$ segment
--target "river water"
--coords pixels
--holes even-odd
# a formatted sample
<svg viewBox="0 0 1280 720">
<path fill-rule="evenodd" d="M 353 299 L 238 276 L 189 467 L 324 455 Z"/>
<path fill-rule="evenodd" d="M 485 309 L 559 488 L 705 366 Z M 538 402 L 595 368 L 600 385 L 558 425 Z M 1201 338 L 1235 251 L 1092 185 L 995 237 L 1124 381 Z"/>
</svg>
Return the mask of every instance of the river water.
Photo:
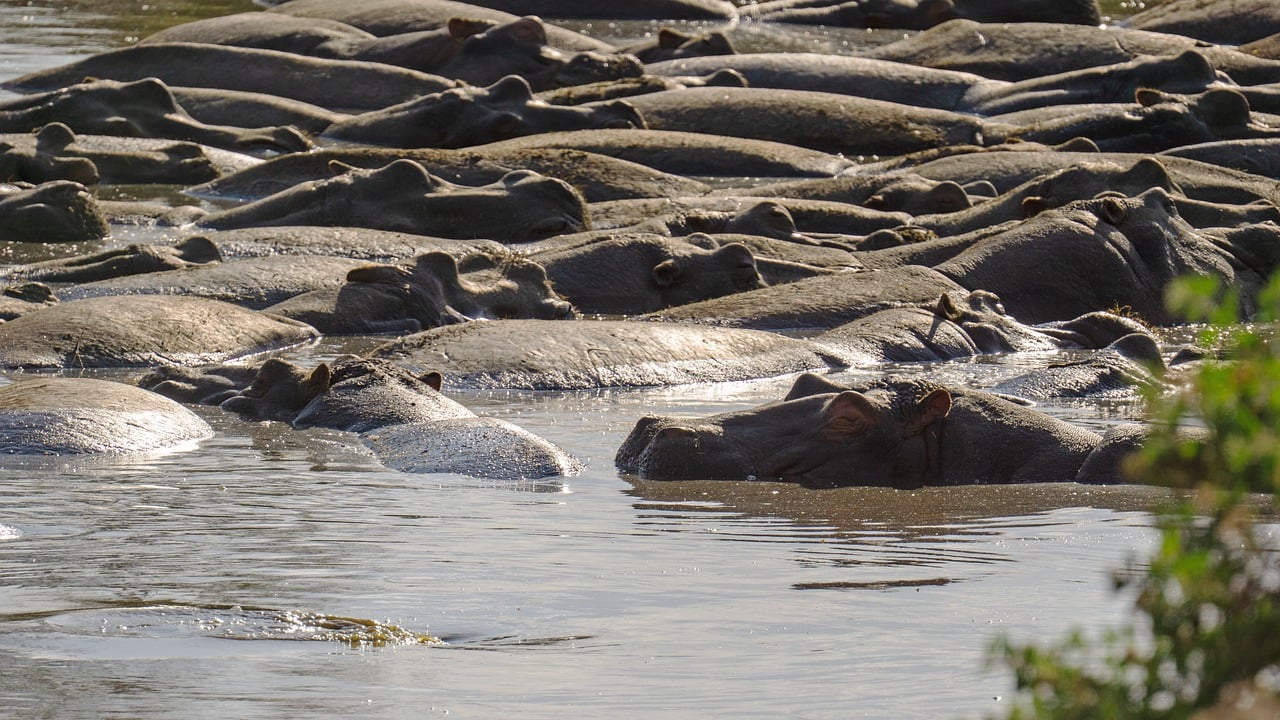
<svg viewBox="0 0 1280 720">
<path fill-rule="evenodd" d="M 586 464 L 579 476 L 537 483 L 501 484 L 443 475 L 415 476 L 386 471 L 348 436 L 239 421 L 214 409 L 200 409 L 218 434 L 195 447 L 152 457 L 0 467 L 0 716 L 125 718 L 496 717 L 973 718 L 1008 710 L 1011 674 L 986 662 L 987 649 L 999 636 L 1050 641 L 1077 627 L 1099 632 L 1128 618 L 1128 599 L 1112 592 L 1112 571 L 1144 553 L 1154 538 L 1149 510 L 1161 494 L 1148 488 L 1041 485 L 891 491 L 855 488 L 819 491 L 772 483 L 646 483 L 619 475 L 611 457 L 637 417 L 650 412 L 689 416 L 745 407 L 781 397 L 790 378 L 709 386 L 578 393 L 470 393 L 455 396 L 477 412 L 510 420 L 569 449 Z M 0 80 L 119 45 L 178 21 L 252 8 L 247 2 L 16 2 L 0 1 Z M 1051 355 L 861 370 L 846 377 L 918 373 L 971 386 L 987 386 Z M 1134 403 L 1047 406 L 1046 410 L 1095 429 L 1141 416 Z M 310 363 L 362 346 L 359 339 L 298 350 L 289 355 Z"/>
</svg>

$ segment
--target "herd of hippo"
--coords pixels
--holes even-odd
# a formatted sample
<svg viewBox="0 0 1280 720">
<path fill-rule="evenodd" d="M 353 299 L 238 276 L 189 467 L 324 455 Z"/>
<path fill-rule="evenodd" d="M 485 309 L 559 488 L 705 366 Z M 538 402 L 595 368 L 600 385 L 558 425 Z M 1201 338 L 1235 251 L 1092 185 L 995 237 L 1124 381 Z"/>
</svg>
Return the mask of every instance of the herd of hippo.
<svg viewBox="0 0 1280 720">
<path fill-rule="evenodd" d="M 567 391 L 797 377 L 785 398 L 756 408 L 701 418 L 641 417 L 615 456 L 618 469 L 647 479 L 775 479 L 820 486 L 1122 481 L 1118 461 L 1142 441 L 1142 427 L 1122 425 L 1102 436 L 1035 410 L 1036 399 L 1130 395 L 1165 366 L 1199 359 L 1161 342 L 1166 285 L 1183 274 L 1212 275 L 1241 290 L 1243 321 L 1280 258 L 1280 4 L 1270 0 L 1172 0 L 1110 25 L 1093 0 L 675 0 L 475 0 L 288 0 L 254 11 L 176 25 L 128 46 L 8 81 L 0 111 L 0 245 L 50 247 L 45 260 L 0 266 L 0 397 L 0 455 L 152 452 L 208 437 L 213 430 L 184 404 L 214 405 L 249 418 L 354 432 L 388 468 L 501 479 L 572 475 L 582 467 L 571 453 L 509 422 L 479 416 L 441 392 L 465 388 Z M 1076 349 L 1082 359 L 1031 372 L 985 391 L 889 377 L 850 388 L 826 373 L 893 363 Z M 387 335 L 372 352 L 304 368 L 275 353 L 333 335 Z M 652 23 L 646 37 L 612 43 L 570 30 L 602 14 Z M 182 187 L 188 203 L 107 200 L 97 187 L 147 184 Z M 817 26 L 864 29 L 865 43 L 802 44 Z M 129 225 L 153 226 L 168 242 L 127 245 L 110 237 Z M 81 369 L 134 369 L 135 385 L 83 374 Z"/>
</svg>

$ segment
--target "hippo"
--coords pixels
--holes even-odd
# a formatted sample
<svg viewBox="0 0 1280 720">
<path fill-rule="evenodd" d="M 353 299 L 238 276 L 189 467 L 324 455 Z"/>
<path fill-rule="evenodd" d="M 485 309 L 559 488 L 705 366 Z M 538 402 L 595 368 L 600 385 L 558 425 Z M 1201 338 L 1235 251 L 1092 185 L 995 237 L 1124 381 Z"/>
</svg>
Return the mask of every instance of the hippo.
<svg viewBox="0 0 1280 720">
<path fill-rule="evenodd" d="M 1160 156 L 1171 156 L 1196 160 L 1275 180 L 1280 180 L 1280 156 L 1276 151 L 1280 144 L 1280 139 L 1267 138 L 1263 139 L 1227 140 L 1200 143 L 1172 148 L 1161 152 Z"/>
<path fill-rule="evenodd" d="M 1247 98 L 1231 88 L 1215 88 L 1194 96 L 1175 95 L 1142 88 L 1135 93 L 1136 105 L 1120 104 L 1069 105 L 1059 107 L 1041 108 L 994 116 L 989 119 L 1005 128 L 991 133 L 991 139 L 1022 140 L 1051 144 L 1079 137 L 1089 138 L 1100 150 L 1124 152 L 1155 152 L 1183 145 L 1227 139 L 1280 138 L 1280 125 L 1251 113 Z"/>
<path fill-rule="evenodd" d="M 218 244 L 228 255 L 245 258 L 281 255 L 303 257 L 313 255 L 354 258 L 369 262 L 395 262 L 429 252 L 442 251 L 458 256 L 475 253 L 500 253 L 508 251 L 506 246 L 490 240 L 460 240 L 362 228 L 306 226 L 276 226 L 272 227 L 225 230 L 216 233 Z M 205 237 L 202 233 L 186 237 Z"/>
<path fill-rule="evenodd" d="M 282 420 L 298 428 L 320 427 L 357 433 L 379 460 L 392 469 L 416 473 L 453 473 L 498 480 L 534 479 L 575 474 L 582 468 L 580 462 L 553 444 L 510 423 L 496 419 L 480 417 L 439 393 L 442 378 L 437 371 L 418 376 L 390 363 L 372 359 L 342 360 L 331 366 L 323 363 L 310 372 L 284 360 L 272 359 L 263 363 L 250 385 L 222 402 L 219 407 L 255 419 Z"/>
<path fill-rule="evenodd" d="M 889 269 L 819 275 L 784 285 L 773 286 L 679 306 L 646 315 L 646 319 L 681 322 L 713 324 L 719 326 L 765 330 L 828 330 L 879 311 L 936 302 L 940 295 L 967 292 L 960 284 L 932 268 L 908 265 Z"/>
<path fill-rule="evenodd" d="M 1166 3 L 1145 7 L 1122 22 L 1128 28 L 1179 35 L 1211 43 L 1227 45 L 1241 45 L 1280 33 L 1280 7 L 1269 0 L 1217 0 L 1210 2 L 1203 0 L 1171 0 Z"/>
<path fill-rule="evenodd" d="M 471 87 L 452 89 L 342 120 L 324 130 L 325 137 L 340 141 L 406 148 L 459 148 L 544 132 L 601 128 L 645 128 L 645 119 L 625 100 L 578 106 L 554 106 L 535 100 L 530 85 L 519 76 L 508 76 L 487 87 Z"/>
<path fill-rule="evenodd" d="M 895 61 L 815 53 L 790 52 L 786 53 L 758 53 L 676 59 L 646 65 L 645 72 L 662 76 L 702 75 L 718 71 L 731 70 L 742 75 L 749 87 L 813 91 L 839 94 L 944 110 L 965 110 L 965 97 L 979 87 L 1003 88 L 1007 83 L 989 80 L 971 73 L 922 67 Z"/>
<path fill-rule="evenodd" d="M 590 202 L 643 197 L 662 197 L 672 193 L 688 195 L 704 194 L 711 189 L 704 183 L 664 172 L 631 161 L 570 149 L 502 149 L 499 144 L 484 147 L 483 158 L 475 153 L 427 149 L 399 150 L 363 147 L 333 148 L 302 154 L 285 155 L 198 186 L 187 188 L 186 193 L 192 196 L 248 200 L 257 199 L 289 189 L 302 182 L 331 177 L 331 160 L 366 169 L 380 168 L 400 158 L 415 160 L 431 168 L 431 173 L 461 185 L 482 185 L 495 182 L 514 169 L 527 169 L 569 182 Z"/>
<path fill-rule="evenodd" d="M 565 319 L 577 316 L 573 306 L 554 292 L 543 268 L 532 261 L 509 257 L 490 262 L 491 255 L 480 258 L 486 269 L 475 269 L 475 260 L 469 260 L 470 271 L 460 276 L 458 261 L 446 252 L 432 252 L 417 257 L 410 268 L 397 265 L 363 265 L 348 272 L 341 287 L 308 292 L 264 309 L 268 313 L 300 320 L 327 334 L 412 333 L 437 326 L 481 318 L 516 318 Z"/>
<path fill-rule="evenodd" d="M 1190 49 L 1202 53 L 1216 69 L 1224 72 L 1240 85 L 1274 82 L 1280 63 L 1225 47 L 1205 46 L 1203 42 L 1182 36 L 1109 26 L 1100 28 L 1098 23 L 1073 24 L 1036 21 L 1013 24 L 1000 22 L 985 23 L 959 19 L 946 22 L 905 39 L 859 52 L 859 56 L 972 73 L 994 80 L 1018 81 L 1041 76 L 1130 61 L 1142 55 L 1176 56 Z"/>
<path fill-rule="evenodd" d="M 940 146 L 965 143 L 982 143 L 986 123 L 976 118 L 953 112 L 821 92 L 759 88 L 703 87 L 634 96 L 627 101 L 640 111 L 651 129 L 705 133 L 783 142 L 824 152 L 851 155 L 900 154 Z M 735 108 L 733 113 L 723 112 L 726 106 Z"/>
<path fill-rule="evenodd" d="M 230 89 L 174 86 L 170 89 L 179 105 L 192 117 L 201 122 L 218 125 L 245 125 L 262 126 L 285 125 L 291 126 L 311 137 L 317 136 L 330 126 L 359 112 L 341 112 L 303 101 L 264 93 Z"/>
<path fill-rule="evenodd" d="M 516 15 L 475 5 L 447 0 L 364 0 L 357 5 L 345 0 L 291 0 L 268 11 L 310 18 L 322 18 L 340 21 L 380 37 L 443 28 L 454 18 L 466 18 L 507 24 L 518 19 Z M 553 25 L 546 27 L 549 43 L 556 48 L 571 50 L 590 50 L 608 53 L 616 51 L 611 44 Z"/>
<path fill-rule="evenodd" d="M 615 461 L 620 470 L 653 480 L 749 480 L 797 482 L 812 487 L 875 486 L 911 489 L 932 485 L 988 484 L 1077 481 L 1090 454 L 1106 449 L 1101 436 L 990 393 L 939 385 L 925 380 L 878 380 L 852 389 L 816 375 L 801 375 L 783 400 L 742 411 L 689 419 L 648 416 L 639 420 L 616 454 Z M 1120 481 L 1119 471 L 1109 474 L 1094 466 L 1090 479 Z"/>
<path fill-rule="evenodd" d="M 155 296 L 109 296 L 62 302 L 0 324 L 0 367 L 14 369 L 148 367 L 164 363 L 193 365 L 217 362 L 315 340 L 319 332 L 303 323 L 272 317 L 233 304 L 202 298 Z"/>
<path fill-rule="evenodd" d="M 478 6 L 506 12 L 527 12 L 541 16 L 562 19 L 583 18 L 592 19 L 646 20 L 655 19 L 678 20 L 727 20 L 736 19 L 737 11 L 733 3 L 726 0 L 632 0 L 626 3 L 614 3 L 604 4 L 590 0 L 480 0 L 471 4 Z"/>
<path fill-rule="evenodd" d="M 55 180 L 37 185 L 23 184 L 0 184 L 0 240 L 39 243 L 85 242 L 102 239 L 110 233 L 107 222 L 96 199 L 84 185 L 70 180 Z"/>
<path fill-rule="evenodd" d="M 339 287 L 348 272 L 366 264 L 358 259 L 313 254 L 302 257 L 275 255 L 189 265 L 179 268 L 110 278 L 77 284 L 61 291 L 65 300 L 117 295 L 141 296 L 153 295 L 201 297 L 230 303 L 257 310 L 307 292 Z M 186 241 L 199 246 L 207 241 L 200 235 Z"/>
<path fill-rule="evenodd" d="M 237 150 L 266 150 L 292 152 L 310 149 L 311 143 L 295 129 L 287 127 L 245 129 L 238 127 L 206 125 L 189 116 L 178 104 L 165 84 L 153 77 L 127 82 L 103 79 L 90 80 L 52 91 L 0 101 L 0 131 L 11 132 L 34 131 L 52 122 L 60 122 L 76 132 L 137 137 L 158 137 L 190 141 L 212 146 Z"/>
<path fill-rule="evenodd" d="M 1241 237 L 1240 256 L 1235 248 L 1225 248 L 1178 217 L 1175 204 L 1166 190 L 1156 187 L 1130 199 L 1111 196 L 1069 203 L 1062 208 L 1046 211 L 1011 228 L 984 238 L 933 269 L 966 287 L 986 289 L 999 294 L 1012 314 L 1025 322 L 1037 323 L 1068 319 L 1091 311 L 1127 306 L 1150 323 L 1163 324 L 1173 321 L 1163 303 L 1163 290 L 1173 278 L 1184 274 L 1215 275 L 1242 289 L 1241 313 L 1246 317 L 1253 312 L 1253 297 L 1275 265 L 1274 236 Z M 1240 258 L 1249 256 L 1256 261 L 1248 266 Z"/>
<path fill-rule="evenodd" d="M 488 85 L 507 75 L 519 75 L 539 89 L 640 74 L 641 66 L 634 57 L 586 51 L 570 56 L 547 45 L 546 29 L 537 17 L 525 17 L 503 24 L 452 17 L 444 28 L 379 37 L 337 21 L 269 13 L 249 12 L 210 18 L 168 28 L 142 40 L 140 44 L 183 42 L 204 43 L 273 50 L 323 58 L 384 63 L 476 85 Z"/>
<path fill-rule="evenodd" d="M 1006 313 L 999 296 L 977 289 L 953 300 L 952 294 L 943 294 L 936 303 L 915 307 L 885 309 L 815 336 L 813 340 L 857 365 L 872 362 L 911 362 L 945 360 L 984 354 L 1015 352 L 1037 352 L 1067 348 L 1098 349 L 1122 337 L 1145 336 L 1155 345 L 1147 329 L 1134 321 L 1108 313 L 1091 313 L 1068 322 L 1043 326 L 1024 325 Z"/>
<path fill-rule="evenodd" d="M 703 133 L 655 130 L 604 130 L 546 133 L 478 146 L 475 150 L 490 158 L 499 151 L 541 148 L 570 148 L 609 156 L 642 164 L 663 172 L 679 175 L 712 176 L 829 177 L 852 167 L 853 162 L 831 154 L 771 140 L 716 136 Z"/>
<path fill-rule="evenodd" d="M 645 41 L 625 46 L 620 51 L 633 55 L 646 65 L 646 72 L 651 64 L 671 60 L 695 57 L 731 55 L 737 53 L 730 40 L 722 31 L 714 31 L 698 33 L 686 33 L 672 27 L 662 27 L 655 36 Z"/>
<path fill-rule="evenodd" d="M 221 261 L 222 257 L 216 245 L 203 236 L 193 236 L 169 246 L 134 243 L 120 248 L 27 264 L 10 270 L 8 276 L 34 281 L 77 283 L 190 267 Z"/>
<path fill-rule="evenodd" d="M 385 359 L 418 371 L 439 367 L 451 385 L 464 388 L 546 390 L 581 390 L 608 387 L 649 387 L 704 382 L 728 382 L 843 366 L 840 360 L 812 343 L 772 333 L 680 323 L 637 322 L 626 320 L 578 320 L 571 322 L 540 320 L 493 320 L 443 326 L 389 342 L 368 353 L 369 357 Z"/>
<path fill-rule="evenodd" d="M 0 289 L 0 322 L 14 318 L 32 311 L 42 309 L 59 302 L 51 287 L 41 282 L 24 282 L 18 284 L 5 286 Z"/>
<path fill-rule="evenodd" d="M 89 159 L 60 153 L 53 149 L 38 146 L 32 147 L 19 147 L 12 143 L 0 139 L 0 182 L 8 183 L 19 182 L 34 184 L 57 180 L 67 180 L 86 185 L 98 184 L 101 176 L 95 164 Z"/>
<path fill-rule="evenodd" d="M 882 212 L 901 212 L 909 215 L 946 214 L 965 210 L 975 206 L 975 200 L 988 199 L 998 194 L 997 189 L 987 181 L 977 181 L 963 185 L 952 181 L 927 178 L 906 170 L 880 174 L 854 174 L 835 177 L 787 181 L 754 187 L 751 191 L 757 195 L 781 198 L 833 201 L 859 205 Z M 734 191 L 722 191 L 718 194 L 727 194 Z"/>
<path fill-rule="evenodd" d="M 80 140 L 68 125 L 60 122 L 53 122 L 38 129 L 35 136 L 35 152 L 40 155 L 62 157 L 92 164 L 96 177 L 90 184 L 188 184 L 205 182 L 219 176 L 221 171 L 211 158 L 207 148 L 192 142 L 149 142 L 131 143 L 110 137 Z"/>
<path fill-rule="evenodd" d="M 1136 399 L 1143 389 L 1167 387 L 1157 378 L 1166 368 L 1158 345 L 1148 333 L 1136 333 L 1118 338 L 1115 342 L 1086 357 L 1055 362 L 1046 367 L 1003 380 L 992 388 L 993 392 L 1033 400 L 1074 399 L 1088 398 L 1099 399 Z"/>
<path fill-rule="evenodd" d="M 161 451 L 210 437 L 214 432 L 204 420 L 172 400 L 132 385 L 98 379 L 41 377 L 0 387 L 0 457 L 12 461 L 17 456 L 79 456 L 101 454 L 120 455 Z"/>
<path fill-rule="evenodd" d="M 558 293 L 574 304 L 581 312 L 623 315 L 646 313 L 681 304 L 763 287 L 764 282 L 757 268 L 754 256 L 746 246 L 736 243 L 721 244 L 705 235 L 679 239 L 650 235 L 624 233 L 606 235 L 595 241 L 566 248 L 551 248 L 529 254 L 529 259 L 541 265 Z"/>
<path fill-rule="evenodd" d="M 198 225 L 218 230 L 257 226 L 288 225 L 362 226 L 370 228 L 457 238 L 487 238 L 507 242 L 526 241 L 589 228 L 586 208 L 581 196 L 569 184 L 528 171 L 512 171 L 493 184 L 473 188 L 455 185 L 431 175 L 421 164 L 403 158 L 376 170 L 360 170 L 335 162 L 330 166 L 339 174 L 331 179 L 306 182 L 267 198 L 204 217 Z"/>
<path fill-rule="evenodd" d="M 0 87 L 23 93 L 44 93 L 71 86 L 89 77 L 128 82 L 152 78 L 170 86 L 216 88 L 254 92 L 295 99 L 333 110 L 345 111 L 377 109 L 457 86 L 454 80 L 380 63 L 315 58 L 278 51 L 194 43 L 159 43 L 129 47 L 93 55 L 58 68 L 39 71 L 3 83 Z M 324 82 L 313 82 L 316 77 L 326 78 Z"/>
<path fill-rule="evenodd" d="M 637 95 L 696 87 L 745 87 L 749 84 L 740 73 L 732 70 L 721 70 L 702 76 L 664 76 L 645 74 L 636 77 L 571 86 L 538 93 L 538 98 L 552 105 L 581 105 L 628 98 Z"/>
<path fill-rule="evenodd" d="M 883 28 L 922 30 L 957 17 L 955 1 L 951 0 L 853 0 L 815 6 L 803 0 L 797 3 L 786 0 L 777 0 L 756 5 L 752 14 L 757 21 L 876 29 Z"/>
<path fill-rule="evenodd" d="M 814 234 L 865 235 L 878 230 L 907 224 L 911 218 L 904 213 L 890 213 L 839 202 L 782 198 L 776 200 L 749 195 L 735 196 L 723 194 L 712 197 L 636 199 L 592 204 L 590 211 L 594 227 L 652 229 L 668 234 L 688 234 L 694 232 L 753 234 L 805 244 L 823 244 Z"/>
</svg>

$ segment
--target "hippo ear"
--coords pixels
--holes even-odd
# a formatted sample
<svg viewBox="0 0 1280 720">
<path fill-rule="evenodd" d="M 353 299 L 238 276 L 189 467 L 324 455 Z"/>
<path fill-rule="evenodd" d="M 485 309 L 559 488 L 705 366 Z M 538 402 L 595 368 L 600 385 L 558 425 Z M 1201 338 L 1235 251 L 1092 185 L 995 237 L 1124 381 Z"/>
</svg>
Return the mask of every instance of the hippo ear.
<svg viewBox="0 0 1280 720">
<path fill-rule="evenodd" d="M 440 392 L 442 387 L 442 374 L 437 371 L 430 371 L 419 376 L 419 380 L 430 387 L 435 391 Z"/>
<path fill-rule="evenodd" d="M 654 281 L 661 287 L 669 287 L 680 279 L 682 274 L 682 270 L 678 262 L 674 259 L 666 259 L 653 267 L 651 274 Z"/>
<path fill-rule="evenodd" d="M 356 267 L 349 270 L 345 277 L 345 281 L 349 283 L 377 283 L 397 285 L 404 281 L 406 273 L 399 267 L 391 265 L 370 264 Z"/>
<path fill-rule="evenodd" d="M 1024 219 L 1031 218 L 1051 208 L 1051 204 L 1046 198 L 1039 196 L 1028 196 L 1023 199 L 1020 206 Z"/>
<path fill-rule="evenodd" d="M 434 277 L 442 281 L 457 283 L 459 276 L 459 271 L 456 259 L 448 253 L 438 251 L 426 253 L 417 257 L 415 261 L 414 274 Z"/>
<path fill-rule="evenodd" d="M 338 176 L 360 169 L 355 166 L 346 163 L 336 159 L 332 159 L 327 164 L 327 168 L 331 176 Z"/>
<path fill-rule="evenodd" d="M 950 321 L 955 321 L 961 318 L 962 314 L 956 306 L 949 294 L 941 294 L 937 303 L 934 308 L 934 314 L 940 318 Z"/>
<path fill-rule="evenodd" d="M 904 437 L 918 434 L 930 426 L 944 419 L 948 416 L 952 406 L 952 397 L 946 389 L 938 388 L 930 392 L 927 396 L 916 403 L 904 428 Z"/>
<path fill-rule="evenodd" d="M 174 246 L 181 258 L 191 263 L 205 263 L 222 261 L 222 257 L 219 249 L 210 239 L 202 235 L 197 235 L 186 238 Z"/>
<path fill-rule="evenodd" d="M 46 124 L 37 132 L 36 141 L 38 151 L 53 152 L 62 150 L 76 141 L 76 137 L 73 131 L 66 125 L 59 122 Z"/>
<path fill-rule="evenodd" d="M 517 75 L 507 75 L 488 87 L 487 92 L 492 100 L 532 100 L 532 90 L 527 80 Z"/>
<path fill-rule="evenodd" d="M 304 402 L 308 401 L 328 390 L 332 382 L 332 371 L 330 367 L 327 363 L 320 363 L 311 373 L 304 382 Z"/>
<path fill-rule="evenodd" d="M 1135 102 L 1144 107 L 1150 107 L 1169 100 L 1171 96 L 1159 90 L 1148 88 L 1140 88 L 1135 91 Z"/>
<path fill-rule="evenodd" d="M 954 212 L 972 207 L 972 203 L 965 190 L 958 183 L 951 181 L 944 181 L 933 188 L 927 193 L 926 205 L 932 213 L 947 213 Z"/>
<path fill-rule="evenodd" d="M 1161 187 L 1167 190 L 1171 190 L 1175 187 L 1166 167 L 1158 159 L 1149 156 L 1141 159 L 1122 175 L 1125 182 L 1149 188 L 1154 187 Z"/>
<path fill-rule="evenodd" d="M 452 39 L 459 40 L 478 35 L 498 25 L 494 22 L 486 20 L 458 17 L 451 17 L 447 23 L 447 29 Z"/>
<path fill-rule="evenodd" d="M 823 411 L 822 434 L 829 439 L 836 440 L 856 437 L 865 434 L 880 423 L 880 412 L 872 402 L 861 393 L 851 390 L 844 390 L 829 401 Z"/>
<path fill-rule="evenodd" d="M 811 373 L 802 373 L 794 382 L 791 388 L 785 397 L 783 401 L 807 397 L 820 394 L 839 393 L 849 389 L 824 377 Z"/>
<path fill-rule="evenodd" d="M 717 250 L 720 246 L 719 240 L 703 232 L 695 232 L 683 238 L 690 244 L 708 250 Z"/>
<path fill-rule="evenodd" d="M 534 16 L 525 16 L 501 28 L 498 32 L 509 35 L 519 41 L 535 43 L 542 45 L 547 44 L 546 28 L 540 19 Z"/>
<path fill-rule="evenodd" d="M 662 49 L 676 49 L 692 38 L 692 36 L 685 34 L 671 28 L 664 27 L 660 29 L 658 37 L 658 47 Z"/>
<path fill-rule="evenodd" d="M 1238 91 L 1231 89 L 1214 89 L 1203 94 L 1198 101 L 1198 107 L 1206 123 L 1212 128 L 1223 128 L 1238 127 L 1248 124 L 1250 117 L 1250 106 L 1248 100 Z"/>
<path fill-rule="evenodd" d="M 1126 209 L 1121 198 L 1113 196 L 1107 196 L 1102 199 L 1099 210 L 1099 216 L 1107 222 L 1117 226 L 1124 221 L 1126 214 Z"/>
</svg>

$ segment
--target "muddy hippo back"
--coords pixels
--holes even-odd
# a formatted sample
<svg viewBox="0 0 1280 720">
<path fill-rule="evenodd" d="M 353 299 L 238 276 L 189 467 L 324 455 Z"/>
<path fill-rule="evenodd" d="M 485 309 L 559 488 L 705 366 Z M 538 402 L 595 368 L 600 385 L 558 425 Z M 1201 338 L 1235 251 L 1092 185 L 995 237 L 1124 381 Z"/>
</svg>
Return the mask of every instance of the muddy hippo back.
<svg viewBox="0 0 1280 720">
<path fill-rule="evenodd" d="M 22 382 L 0 388 L 0 455 L 76 455 L 100 453 L 118 454 L 150 452 L 209 437 L 213 431 L 202 419 L 172 400 L 133 386 L 103 380 L 49 377 Z"/>
</svg>

